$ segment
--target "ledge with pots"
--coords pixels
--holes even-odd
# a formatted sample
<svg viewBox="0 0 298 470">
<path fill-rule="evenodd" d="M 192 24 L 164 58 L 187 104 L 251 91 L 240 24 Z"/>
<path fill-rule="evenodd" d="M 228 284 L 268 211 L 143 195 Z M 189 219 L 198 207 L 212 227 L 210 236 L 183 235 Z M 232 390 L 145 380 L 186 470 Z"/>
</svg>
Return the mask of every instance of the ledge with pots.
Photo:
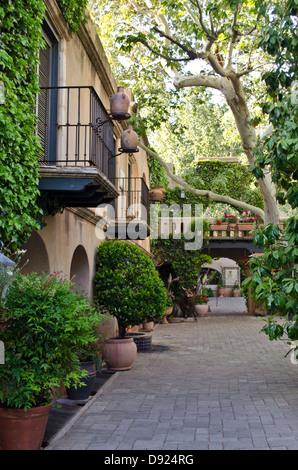
<svg viewBox="0 0 298 470">
<path fill-rule="evenodd" d="M 234 223 L 226 223 L 224 222 L 220 224 L 210 223 L 210 238 L 253 238 L 253 235 L 248 232 L 256 228 L 255 223 L 252 222 L 248 223 L 240 223 L 242 222 Z"/>
</svg>

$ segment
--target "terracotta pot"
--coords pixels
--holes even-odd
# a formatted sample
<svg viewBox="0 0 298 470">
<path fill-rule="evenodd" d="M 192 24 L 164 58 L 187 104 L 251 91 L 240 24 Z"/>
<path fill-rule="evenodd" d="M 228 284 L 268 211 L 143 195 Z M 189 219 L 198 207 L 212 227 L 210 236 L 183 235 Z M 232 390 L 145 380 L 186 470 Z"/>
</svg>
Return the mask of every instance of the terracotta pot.
<svg viewBox="0 0 298 470">
<path fill-rule="evenodd" d="M 153 331 L 154 327 L 154 322 L 152 321 L 150 322 L 144 322 L 143 325 L 143 330 L 148 331 Z"/>
<path fill-rule="evenodd" d="M 225 287 L 219 287 L 218 291 L 218 295 L 220 296 L 224 296 L 225 294 Z"/>
<path fill-rule="evenodd" d="M 128 152 L 137 149 L 138 145 L 138 137 L 135 131 L 133 131 L 132 126 L 128 124 L 128 128 L 123 132 L 122 131 L 121 140 L 121 149 Z"/>
<path fill-rule="evenodd" d="M 0 407 L 0 448 L 3 450 L 39 450 L 41 447 L 48 419 L 52 404 L 31 408 L 26 411 L 20 409 L 4 408 Z"/>
<path fill-rule="evenodd" d="M 253 230 L 254 226 L 253 227 L 253 223 L 239 223 L 238 225 L 238 229 L 241 231 L 248 231 Z"/>
<path fill-rule="evenodd" d="M 161 323 L 163 324 L 167 324 L 169 323 L 167 319 L 168 316 L 172 314 L 173 310 L 173 307 L 169 307 L 165 312 Z"/>
<path fill-rule="evenodd" d="M 149 192 L 149 196 L 151 201 L 159 201 L 163 199 L 165 195 L 166 192 L 163 186 L 155 186 L 157 187 L 153 187 Z"/>
<path fill-rule="evenodd" d="M 224 223 L 220 224 L 210 224 L 210 230 L 215 231 L 226 231 L 228 227 L 228 224 L 227 223 Z"/>
<path fill-rule="evenodd" d="M 121 85 L 117 90 L 117 93 L 111 97 L 110 102 L 110 113 L 119 120 L 120 118 L 125 119 L 129 117 L 128 115 L 128 111 L 130 103 L 129 97 L 124 93 L 124 89 Z"/>
<path fill-rule="evenodd" d="M 129 370 L 134 362 L 136 357 L 137 352 L 137 348 L 133 338 L 110 338 L 106 339 L 103 347 L 102 356 L 110 370 Z"/>
<path fill-rule="evenodd" d="M 198 316 L 205 316 L 207 314 L 208 310 L 208 303 L 204 303 L 206 304 L 196 304 L 195 307 L 195 312 L 196 312 Z"/>
<path fill-rule="evenodd" d="M 233 297 L 240 297 L 241 293 L 240 289 L 233 289 L 233 290 L 232 294 L 233 292 Z"/>
</svg>

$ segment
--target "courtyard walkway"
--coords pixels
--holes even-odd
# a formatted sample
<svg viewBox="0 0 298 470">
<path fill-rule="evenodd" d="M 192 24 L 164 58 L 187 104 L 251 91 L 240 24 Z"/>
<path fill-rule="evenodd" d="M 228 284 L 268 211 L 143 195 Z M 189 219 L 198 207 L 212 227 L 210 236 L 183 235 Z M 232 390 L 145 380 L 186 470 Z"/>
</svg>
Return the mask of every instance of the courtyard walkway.
<svg viewBox="0 0 298 470">
<path fill-rule="evenodd" d="M 291 363 L 290 357 L 284 357 L 289 346 L 281 342 L 270 342 L 265 334 L 260 332 L 264 322 L 262 318 L 243 314 L 222 315 L 215 310 L 196 322 L 175 323 L 157 326 L 153 333 L 153 347 L 152 351 L 139 353 L 131 371 L 116 372 L 95 396 L 53 440 L 45 450 L 177 450 L 240 450 L 298 449 L 298 383 L 297 366 Z M 222 307 L 227 303 L 223 300 Z"/>
</svg>

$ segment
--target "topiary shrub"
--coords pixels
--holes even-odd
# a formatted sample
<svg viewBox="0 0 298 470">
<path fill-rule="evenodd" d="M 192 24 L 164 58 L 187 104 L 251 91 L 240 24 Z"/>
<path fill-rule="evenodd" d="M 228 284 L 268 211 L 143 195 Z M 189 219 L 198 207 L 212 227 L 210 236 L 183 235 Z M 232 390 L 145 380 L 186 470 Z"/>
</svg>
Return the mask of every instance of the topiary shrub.
<svg viewBox="0 0 298 470">
<path fill-rule="evenodd" d="M 105 309 L 109 313 L 117 318 L 119 330 L 119 337 L 124 339 L 128 325 L 137 325 L 145 321 L 156 321 L 162 318 L 165 311 L 167 298 L 166 294 L 165 287 L 158 274 L 151 259 L 137 246 L 127 242 L 115 241 L 110 240 L 102 242 L 99 246 L 96 257 L 95 298 L 100 307 Z"/>
</svg>

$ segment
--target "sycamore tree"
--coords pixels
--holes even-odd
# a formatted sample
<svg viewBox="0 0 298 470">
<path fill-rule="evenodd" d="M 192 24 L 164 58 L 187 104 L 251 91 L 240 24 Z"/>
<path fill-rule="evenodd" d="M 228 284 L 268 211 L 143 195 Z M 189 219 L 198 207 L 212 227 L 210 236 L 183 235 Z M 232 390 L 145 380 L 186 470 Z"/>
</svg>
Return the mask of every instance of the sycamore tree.
<svg viewBox="0 0 298 470">
<path fill-rule="evenodd" d="M 260 177 L 268 166 L 277 188 L 277 198 L 282 204 L 288 203 L 292 210 L 292 215 L 286 221 L 282 230 L 277 226 L 269 224 L 262 230 L 257 230 L 254 237 L 255 243 L 260 247 L 264 247 L 262 256 L 252 257 L 248 264 L 253 275 L 244 282 L 244 287 L 251 290 L 256 300 L 261 304 L 265 305 L 267 310 L 270 314 L 263 329 L 271 340 L 288 338 L 294 345 L 297 356 L 298 342 L 298 216 L 297 212 L 298 202 L 298 121 L 298 66 L 298 38 L 294 31 L 297 26 L 297 14 L 298 0 L 277 3 L 268 16 L 261 43 L 261 47 L 274 57 L 275 63 L 274 67 L 266 72 L 264 77 L 267 87 L 266 100 L 264 100 L 263 111 L 267 114 L 272 127 L 272 131 L 263 142 L 260 142 L 256 151 L 256 165 L 254 171 Z"/>
<path fill-rule="evenodd" d="M 263 117 L 251 115 L 250 105 L 255 99 L 252 93 L 253 84 L 260 79 L 260 73 L 267 70 L 275 61 L 267 52 L 259 47 L 262 36 L 262 28 L 266 22 L 265 12 L 271 7 L 269 2 L 241 0 L 207 1 L 197 0 L 94 0 L 89 3 L 93 17 L 97 22 L 100 36 L 106 47 L 112 66 L 117 62 L 117 71 L 125 84 L 136 91 L 137 99 L 155 106 L 155 110 L 165 121 L 168 117 L 164 111 L 160 94 L 188 88 L 195 90 L 199 88 L 214 90 L 222 95 L 233 116 L 240 137 L 243 150 L 251 167 L 255 167 L 255 157 L 254 152 L 258 139 L 255 126 Z M 256 175 L 264 202 L 264 211 L 231 198 L 222 196 L 209 191 L 195 189 L 189 185 L 178 175 L 174 175 L 159 154 L 149 149 L 148 153 L 159 161 L 173 180 L 198 196 L 208 197 L 214 201 L 227 203 L 246 210 L 251 210 L 262 217 L 266 222 L 277 224 L 280 218 L 280 213 L 270 172 L 265 171 L 262 175 Z"/>
</svg>

